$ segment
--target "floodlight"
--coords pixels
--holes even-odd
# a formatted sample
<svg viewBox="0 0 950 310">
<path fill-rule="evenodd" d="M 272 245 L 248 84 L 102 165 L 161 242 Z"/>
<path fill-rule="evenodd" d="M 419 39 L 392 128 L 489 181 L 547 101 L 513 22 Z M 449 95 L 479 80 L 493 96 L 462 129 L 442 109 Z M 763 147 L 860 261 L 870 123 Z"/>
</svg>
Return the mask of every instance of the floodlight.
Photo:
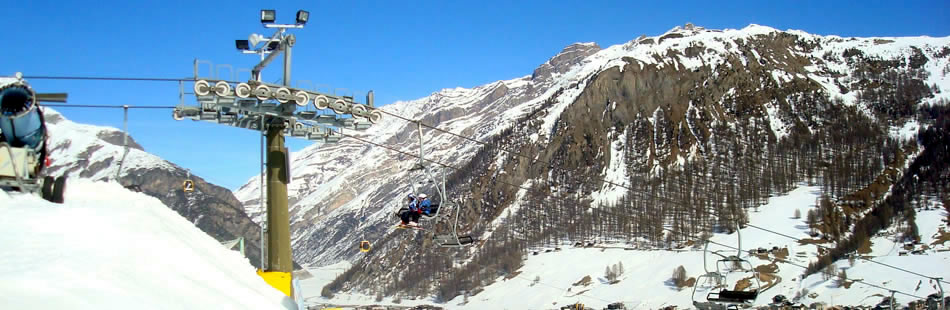
<svg viewBox="0 0 950 310">
<path fill-rule="evenodd" d="M 274 23 L 276 18 L 276 11 L 274 10 L 261 10 L 261 23 L 263 24 L 267 24 Z"/>
<path fill-rule="evenodd" d="M 309 12 L 304 10 L 298 10 L 297 14 L 296 15 L 296 24 L 301 25 L 302 25 L 306 24 L 309 18 Z"/>
<path fill-rule="evenodd" d="M 265 50 L 270 51 L 276 50 L 279 48 L 280 42 L 278 41 L 269 41 L 266 47 L 265 46 Z"/>
<path fill-rule="evenodd" d="M 239 50 L 243 51 L 248 50 L 250 49 L 250 45 L 248 40 L 235 40 L 236 48 Z"/>
<path fill-rule="evenodd" d="M 259 43 L 270 39 L 268 38 L 267 38 L 260 34 L 250 34 L 248 40 L 251 45 L 256 47 Z"/>
</svg>

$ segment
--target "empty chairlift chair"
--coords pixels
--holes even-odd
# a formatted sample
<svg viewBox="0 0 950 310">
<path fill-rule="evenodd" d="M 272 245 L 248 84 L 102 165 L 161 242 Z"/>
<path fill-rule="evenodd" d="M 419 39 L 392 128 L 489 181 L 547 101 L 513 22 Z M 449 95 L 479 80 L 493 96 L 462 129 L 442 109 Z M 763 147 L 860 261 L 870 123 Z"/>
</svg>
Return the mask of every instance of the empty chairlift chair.
<svg viewBox="0 0 950 310">
<path fill-rule="evenodd" d="M 704 248 L 704 266 L 706 273 L 698 277 L 694 287 L 692 297 L 694 306 L 700 309 L 726 309 L 730 306 L 755 302 L 761 287 L 758 274 L 748 260 L 741 258 L 741 237 L 737 226 L 737 234 L 740 240 L 736 255 L 727 256 L 714 251 L 708 251 L 708 240 Z M 719 257 L 716 262 L 716 271 L 707 270 L 706 257 L 710 255 L 715 255 Z M 737 284 L 742 280 L 748 281 L 747 287 L 737 289 Z M 708 287 L 704 288 L 701 293 L 697 296 L 700 286 L 711 283 Z"/>
</svg>

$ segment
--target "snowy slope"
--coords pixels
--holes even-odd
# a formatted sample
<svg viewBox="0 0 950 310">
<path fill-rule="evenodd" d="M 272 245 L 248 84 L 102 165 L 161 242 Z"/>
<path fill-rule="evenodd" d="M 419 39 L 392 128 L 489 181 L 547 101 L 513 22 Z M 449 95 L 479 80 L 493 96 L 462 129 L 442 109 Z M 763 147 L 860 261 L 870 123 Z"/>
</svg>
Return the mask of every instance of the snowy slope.
<svg viewBox="0 0 950 310">
<path fill-rule="evenodd" d="M 248 256 L 259 262 L 258 226 L 245 215 L 239 203 L 228 189 L 208 183 L 198 175 L 191 175 L 186 169 L 147 152 L 129 135 L 127 148 L 123 145 L 124 133 L 116 128 L 77 123 L 68 119 L 65 114 L 51 108 L 40 106 L 45 116 L 48 129 L 48 146 L 51 164 L 46 170 L 47 175 L 57 176 L 66 175 L 70 179 L 83 179 L 97 181 L 116 181 L 124 186 L 135 185 L 144 193 L 159 199 L 167 206 L 193 222 L 201 229 L 218 240 L 232 240 L 242 235 L 247 241 Z M 193 180 L 196 190 L 186 195 L 182 190 L 182 183 L 187 179 Z"/>
<path fill-rule="evenodd" d="M 459 297 L 444 304 L 436 304 L 434 300 L 403 300 L 400 305 L 434 304 L 450 309 L 551 309 L 578 302 L 598 310 L 613 302 L 622 302 L 630 309 L 653 309 L 673 305 L 682 308 L 692 308 L 691 288 L 678 290 L 668 282 L 675 267 L 683 266 L 689 278 L 703 273 L 703 249 L 688 248 L 676 250 L 623 250 L 631 245 L 617 244 L 598 248 L 580 248 L 564 245 L 562 251 L 529 255 L 518 275 L 509 279 L 500 278 L 464 303 L 464 297 Z M 950 278 L 950 244 L 932 244 L 937 233 L 948 231 L 947 211 L 938 208 L 918 212 L 917 220 L 923 243 L 931 246 L 925 255 L 900 256 L 898 248 L 887 234 L 873 238 L 870 259 L 934 277 Z M 782 294 L 790 299 L 805 288 L 813 296 L 796 300 L 807 305 L 816 302 L 841 305 L 874 305 L 890 292 L 855 282 L 848 288 L 838 287 L 834 279 L 824 280 L 820 273 L 801 280 L 802 268 L 777 262 L 779 280 L 774 287 L 766 289 L 756 301 L 755 305 L 767 305 L 775 295 Z M 803 186 L 785 195 L 774 197 L 757 212 L 750 213 L 751 224 L 803 239 L 809 238 L 804 219 L 793 219 L 792 215 L 797 208 L 804 215 L 814 204 L 820 188 Z M 927 279 L 858 259 L 853 267 L 839 262 L 839 267 L 845 268 L 850 279 L 861 279 L 873 284 L 923 297 L 936 292 Z M 788 261 L 806 266 L 817 254 L 817 246 L 800 244 L 788 238 L 749 227 L 741 230 L 743 249 L 780 247 L 789 249 Z M 356 294 L 340 294 L 328 300 L 313 292 L 308 294 L 310 303 L 350 304 L 376 304 L 372 296 Z M 609 284 L 604 277 L 605 267 L 622 263 L 625 271 L 617 284 Z M 737 235 L 716 234 L 709 240 L 731 246 L 737 246 Z M 766 259 L 744 255 L 755 266 L 773 264 L 774 255 Z M 573 285 L 586 276 L 591 276 L 591 284 L 586 286 Z M 897 294 L 898 301 L 905 304 L 913 299 Z M 729 250 L 721 246 L 710 245 L 710 250 Z M 730 282 L 748 275 L 728 276 Z M 320 270 L 310 270 L 318 278 L 322 276 Z M 392 298 L 387 298 L 380 304 L 392 304 Z M 917 290 L 917 284 L 922 280 L 924 284 Z M 324 277 L 334 271 L 323 271 Z M 712 259 L 708 265 L 714 268 Z"/>
<path fill-rule="evenodd" d="M 0 193 L 0 242 L 4 254 L 0 256 L 0 305 L 7 309 L 293 309 L 291 300 L 264 282 L 241 254 L 227 249 L 155 198 L 128 191 L 117 184 L 77 180 L 69 182 L 64 205 L 53 204 L 31 195 Z"/>
</svg>

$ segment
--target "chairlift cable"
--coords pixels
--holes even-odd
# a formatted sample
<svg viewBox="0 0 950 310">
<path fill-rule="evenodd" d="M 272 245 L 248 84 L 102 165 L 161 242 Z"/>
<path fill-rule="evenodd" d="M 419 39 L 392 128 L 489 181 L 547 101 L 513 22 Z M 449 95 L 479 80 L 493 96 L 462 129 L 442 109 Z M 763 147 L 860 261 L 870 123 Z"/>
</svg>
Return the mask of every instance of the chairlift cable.
<svg viewBox="0 0 950 310">
<path fill-rule="evenodd" d="M 24 76 L 24 79 L 31 80 L 83 80 L 106 81 L 139 81 L 162 82 L 173 82 L 196 81 L 199 79 L 191 78 L 167 78 L 145 77 L 102 77 L 80 76 Z M 226 82 L 237 83 L 234 81 L 228 81 Z"/>
<path fill-rule="evenodd" d="M 133 105 L 84 105 L 62 104 L 43 104 L 42 107 L 55 107 L 78 108 L 113 108 L 120 109 L 124 108 L 131 109 L 173 109 L 177 107 L 173 106 L 165 106 Z"/>
</svg>

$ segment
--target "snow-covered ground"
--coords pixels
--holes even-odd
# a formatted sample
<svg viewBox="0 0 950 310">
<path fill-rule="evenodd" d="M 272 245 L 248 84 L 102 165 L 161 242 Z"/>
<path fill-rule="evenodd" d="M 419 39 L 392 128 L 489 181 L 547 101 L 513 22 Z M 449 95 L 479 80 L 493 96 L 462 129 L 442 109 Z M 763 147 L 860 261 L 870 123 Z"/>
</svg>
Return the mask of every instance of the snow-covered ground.
<svg viewBox="0 0 950 310">
<path fill-rule="evenodd" d="M 53 204 L 32 195 L 0 192 L 0 308 L 7 309 L 296 309 L 292 300 L 264 282 L 241 254 L 227 249 L 155 198 L 129 191 L 115 183 L 93 182 L 84 179 L 67 182 L 66 204 Z"/>
<path fill-rule="evenodd" d="M 564 246 L 562 251 L 530 255 L 517 276 L 506 279 L 501 278 L 464 302 L 465 297 L 458 297 L 444 304 L 437 304 L 432 300 L 403 300 L 399 305 L 435 304 L 450 309 L 552 309 L 579 302 L 598 310 L 613 302 L 623 302 L 628 308 L 651 309 L 672 305 L 684 308 L 692 308 L 692 288 L 677 289 L 669 282 L 675 267 L 684 266 L 688 277 L 695 277 L 703 273 L 703 251 L 689 248 L 675 251 L 657 250 L 625 250 L 622 243 L 614 248 L 577 248 Z M 809 304 L 816 302 L 850 305 L 876 305 L 888 291 L 858 283 L 851 284 L 849 288 L 840 287 L 834 278 L 826 280 L 819 274 L 800 279 L 804 269 L 775 260 L 775 255 L 756 257 L 743 254 L 755 266 L 776 264 L 778 280 L 773 287 L 764 290 L 756 301 L 755 305 L 767 305 L 778 293 L 792 299 L 799 291 L 808 290 L 798 302 Z M 900 245 L 895 244 L 888 233 L 872 239 L 870 259 L 930 276 L 950 278 L 950 244 L 932 244 L 939 230 L 947 231 L 947 212 L 938 207 L 918 212 L 917 222 L 923 243 L 931 248 L 923 255 L 900 256 Z M 802 186 L 784 195 L 771 198 L 768 204 L 750 212 L 751 224 L 802 239 L 808 238 L 804 215 L 813 207 L 820 188 Z M 866 282 L 923 297 L 936 292 L 927 279 L 858 259 L 852 268 L 847 260 L 837 262 L 838 266 L 846 270 L 849 279 L 861 279 Z M 804 266 L 814 259 L 818 251 L 817 245 L 803 245 L 791 239 L 750 227 L 741 230 L 742 249 L 788 247 L 787 261 Z M 371 295 L 339 294 L 330 300 L 319 297 L 309 298 L 308 302 L 344 305 L 393 304 L 391 296 L 377 303 Z M 617 283 L 611 284 L 605 279 L 605 268 L 622 262 L 624 270 Z M 731 246 L 737 246 L 737 234 L 716 234 L 710 240 Z M 311 270 L 325 284 L 332 280 L 329 271 Z M 731 283 L 750 274 L 732 274 L 726 281 Z M 591 276 L 590 284 L 574 286 L 585 276 Z M 897 294 L 898 302 L 906 303 L 913 299 Z M 731 254 L 723 247 L 711 246 L 709 250 L 723 250 L 725 254 Z M 320 291 L 311 289 L 307 296 L 318 296 Z M 803 216 L 799 219 L 792 218 L 797 208 Z M 715 256 L 711 256 L 710 269 L 714 269 Z M 705 296 L 697 291 L 697 297 Z"/>
</svg>

